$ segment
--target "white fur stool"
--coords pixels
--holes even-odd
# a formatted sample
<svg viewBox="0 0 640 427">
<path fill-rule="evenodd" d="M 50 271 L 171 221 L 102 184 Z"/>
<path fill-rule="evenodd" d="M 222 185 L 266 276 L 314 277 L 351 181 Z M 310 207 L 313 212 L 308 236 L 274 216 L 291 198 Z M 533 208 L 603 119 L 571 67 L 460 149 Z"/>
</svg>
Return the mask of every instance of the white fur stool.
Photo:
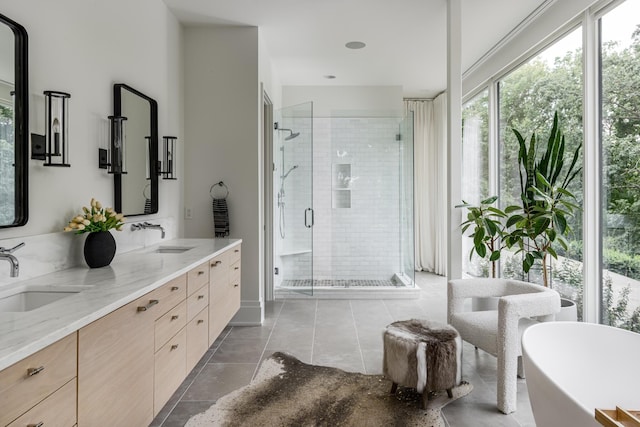
<svg viewBox="0 0 640 427">
<path fill-rule="evenodd" d="M 415 319 L 395 322 L 386 327 L 383 336 L 384 353 L 383 364 L 383 374 L 393 382 L 390 394 L 395 394 L 398 385 L 415 388 L 423 397 L 423 408 L 426 408 L 429 392 L 441 390 L 447 390 L 448 397 L 452 397 L 451 389 L 461 383 L 461 359 L 462 341 L 456 329 L 449 325 L 431 321 Z"/>
</svg>

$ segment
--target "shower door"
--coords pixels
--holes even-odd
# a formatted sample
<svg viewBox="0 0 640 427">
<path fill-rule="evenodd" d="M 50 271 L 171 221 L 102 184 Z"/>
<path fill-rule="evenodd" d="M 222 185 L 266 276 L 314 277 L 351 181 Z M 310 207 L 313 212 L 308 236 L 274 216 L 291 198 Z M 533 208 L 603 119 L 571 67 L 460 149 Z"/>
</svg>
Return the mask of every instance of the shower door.
<svg viewBox="0 0 640 427">
<path fill-rule="evenodd" d="M 274 284 L 279 288 L 313 295 L 313 225 L 315 220 L 313 209 L 313 133 L 312 102 L 283 108 L 275 113 L 276 121 L 274 128 L 274 216 L 275 255 L 274 264 L 276 268 Z"/>
</svg>

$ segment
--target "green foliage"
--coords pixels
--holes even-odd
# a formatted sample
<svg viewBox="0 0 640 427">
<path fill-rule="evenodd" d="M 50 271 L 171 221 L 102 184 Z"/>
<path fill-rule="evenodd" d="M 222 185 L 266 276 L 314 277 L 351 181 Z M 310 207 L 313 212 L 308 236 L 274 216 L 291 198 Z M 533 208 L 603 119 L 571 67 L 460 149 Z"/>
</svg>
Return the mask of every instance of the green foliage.
<svg viewBox="0 0 640 427">
<path fill-rule="evenodd" d="M 461 225 L 463 234 L 471 227 L 473 227 L 470 237 L 473 241 L 473 245 L 469 255 L 469 260 L 473 257 L 474 253 L 483 259 L 488 258 L 492 265 L 492 277 L 496 277 L 495 264 L 500 258 L 501 252 L 505 244 L 503 239 L 506 229 L 504 222 L 507 216 L 503 211 L 494 206 L 498 196 L 494 196 L 481 201 L 479 206 L 473 206 L 467 203 L 463 199 L 463 204 L 456 206 L 456 208 L 466 208 L 468 211 L 466 220 Z"/>
<path fill-rule="evenodd" d="M 518 130 L 513 131 L 519 143 L 518 159 L 521 191 L 520 204 L 507 207 L 504 211 L 511 214 L 505 226 L 514 228 L 506 239 L 508 247 L 516 246 L 524 253 L 522 268 L 526 274 L 537 261 L 541 261 L 544 285 L 548 286 L 547 263 L 548 255 L 557 258 L 556 248 L 558 244 L 565 251 L 569 248 L 564 236 L 571 230 L 567 219 L 572 217 L 574 210 L 580 210 L 574 202 L 575 197 L 569 190 L 569 185 L 580 174 L 582 169 L 577 163 L 580 156 L 581 144 L 575 148 L 569 163 L 565 163 L 565 137 L 560 129 L 557 111 L 554 116 L 551 130 L 544 151 L 539 153 L 539 140 L 534 131 L 528 143 Z"/>
</svg>

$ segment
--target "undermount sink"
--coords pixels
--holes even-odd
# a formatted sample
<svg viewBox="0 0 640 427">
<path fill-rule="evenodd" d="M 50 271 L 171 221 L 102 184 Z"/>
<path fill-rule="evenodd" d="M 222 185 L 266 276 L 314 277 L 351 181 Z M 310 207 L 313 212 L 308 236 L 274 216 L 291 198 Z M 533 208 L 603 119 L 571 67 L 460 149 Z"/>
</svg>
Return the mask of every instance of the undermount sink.
<svg viewBox="0 0 640 427">
<path fill-rule="evenodd" d="M 87 286 L 67 286 L 59 288 L 44 287 L 38 286 L 33 288 L 21 286 L 10 291 L 0 293 L 0 312 L 28 312 L 76 294 L 91 287 Z"/>
<path fill-rule="evenodd" d="M 187 251 L 193 249 L 193 247 L 171 246 L 162 246 L 158 248 L 153 252 L 160 253 L 182 253 Z"/>
</svg>

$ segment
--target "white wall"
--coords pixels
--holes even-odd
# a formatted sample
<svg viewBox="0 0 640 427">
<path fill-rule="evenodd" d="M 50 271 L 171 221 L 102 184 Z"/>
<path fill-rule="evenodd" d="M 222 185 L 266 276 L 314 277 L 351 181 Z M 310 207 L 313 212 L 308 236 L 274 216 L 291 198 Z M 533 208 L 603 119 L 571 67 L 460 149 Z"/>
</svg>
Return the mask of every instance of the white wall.
<svg viewBox="0 0 640 427">
<path fill-rule="evenodd" d="M 181 26 L 163 3 L 156 0 L 112 0 L 108 2 L 80 0 L 26 0 L 20 1 L 0 0 L 0 9 L 3 14 L 23 25 L 28 33 L 29 51 L 30 133 L 44 133 L 44 90 L 57 90 L 70 93 L 70 168 L 42 167 L 42 161 L 29 160 L 29 220 L 26 226 L 0 230 L 0 245 L 5 245 L 4 239 L 16 240 L 47 235 L 47 239 L 64 241 L 72 237 L 77 243 L 84 239 L 59 233 L 72 216 L 94 196 L 108 206 L 113 205 L 113 177 L 97 167 L 97 148 L 107 137 L 104 133 L 106 117 L 113 112 L 112 87 L 114 83 L 125 83 L 156 99 L 159 107 L 159 135 L 175 134 L 182 141 L 182 95 Z M 160 181 L 160 212 L 156 215 L 132 218 L 129 222 L 143 220 L 156 221 L 160 218 L 179 218 L 181 211 L 181 189 L 183 181 Z M 180 231 L 180 225 L 173 228 L 171 237 Z M 0 277 L 4 278 L 5 273 L 0 265 Z M 183 158 L 180 147 L 178 162 Z M 59 257 L 71 255 L 62 251 Z M 28 276 L 28 265 L 22 269 Z M 180 162 L 178 174 L 184 170 Z"/>
<path fill-rule="evenodd" d="M 234 320 L 235 324 L 259 323 L 263 315 L 261 292 L 262 283 L 261 266 L 262 240 L 260 192 L 262 183 L 260 149 L 260 109 L 258 39 L 258 29 L 254 27 L 208 27 L 186 27 L 184 36 L 185 68 L 185 158 L 188 168 L 185 172 L 185 205 L 191 209 L 193 218 L 185 220 L 185 236 L 190 237 L 213 237 L 212 200 L 208 191 L 213 184 L 223 180 L 230 192 L 227 199 L 230 215 L 230 237 L 243 239 L 242 276 L 242 306 Z"/>
<path fill-rule="evenodd" d="M 282 86 L 282 106 L 290 106 L 313 101 L 313 111 L 314 117 L 338 117 L 377 116 L 388 117 L 401 115 L 403 111 L 403 103 L 402 86 Z"/>
<path fill-rule="evenodd" d="M 520 59 L 524 57 L 536 46 L 548 39 L 561 27 L 575 18 L 598 0 L 563 0 L 553 2 L 534 19 L 530 24 L 525 27 L 513 32 L 510 37 L 494 49 L 463 74 L 463 83 L 462 92 L 463 96 L 471 93 L 486 83 L 488 79 L 498 74 Z"/>
</svg>

